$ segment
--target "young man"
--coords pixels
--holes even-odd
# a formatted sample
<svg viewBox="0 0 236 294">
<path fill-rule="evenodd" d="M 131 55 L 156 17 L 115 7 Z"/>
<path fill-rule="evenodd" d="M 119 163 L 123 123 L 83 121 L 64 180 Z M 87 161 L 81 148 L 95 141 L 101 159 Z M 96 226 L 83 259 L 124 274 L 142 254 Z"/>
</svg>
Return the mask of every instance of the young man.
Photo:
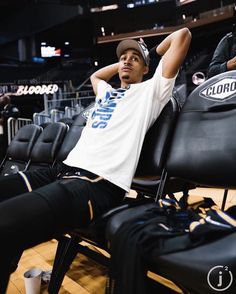
<svg viewBox="0 0 236 294">
<path fill-rule="evenodd" d="M 169 35 L 160 45 L 156 47 L 156 51 L 162 58 L 153 77 L 142 83 L 143 75 L 147 73 L 149 60 L 148 50 L 143 43 L 131 40 L 122 41 L 117 48 L 119 62 L 100 69 L 91 76 L 91 80 L 96 97 L 96 103 L 94 109 L 83 131 L 80 139 L 61 167 L 21 173 L 0 178 L 0 234 L 1 238 L 0 247 L 0 293 L 4 294 L 11 270 L 11 263 L 15 256 L 25 249 L 45 241 L 49 240 L 74 228 L 88 225 L 95 218 L 113 206 L 118 205 L 129 190 L 139 157 L 145 133 L 158 116 L 170 97 L 178 70 L 186 55 L 190 44 L 191 35 L 188 29 L 184 28 Z M 121 81 L 121 88 L 114 90 L 107 82 L 111 77 L 118 73 Z"/>
</svg>

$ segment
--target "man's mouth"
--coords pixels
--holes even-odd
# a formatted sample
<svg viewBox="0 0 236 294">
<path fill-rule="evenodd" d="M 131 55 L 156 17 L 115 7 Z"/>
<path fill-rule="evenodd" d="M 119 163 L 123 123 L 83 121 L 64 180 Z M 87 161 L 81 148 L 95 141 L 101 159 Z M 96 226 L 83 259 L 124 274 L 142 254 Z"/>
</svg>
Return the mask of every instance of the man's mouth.
<svg viewBox="0 0 236 294">
<path fill-rule="evenodd" d="M 133 68 L 127 67 L 123 67 L 122 70 L 124 72 L 130 72 L 132 69 Z"/>
</svg>

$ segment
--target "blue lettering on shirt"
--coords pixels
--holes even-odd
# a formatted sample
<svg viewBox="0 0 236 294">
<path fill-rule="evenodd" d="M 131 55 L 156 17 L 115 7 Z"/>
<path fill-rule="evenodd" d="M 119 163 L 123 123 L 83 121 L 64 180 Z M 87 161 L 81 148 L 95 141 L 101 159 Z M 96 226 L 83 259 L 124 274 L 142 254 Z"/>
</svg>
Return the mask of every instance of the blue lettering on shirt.
<svg viewBox="0 0 236 294">
<path fill-rule="evenodd" d="M 106 128 L 117 106 L 118 102 L 119 99 L 123 98 L 124 94 L 126 90 L 124 89 L 118 89 L 116 90 L 112 89 L 112 91 L 106 91 L 103 98 L 98 100 L 95 106 L 95 108 L 91 116 L 92 124 L 91 123 L 92 128 Z"/>
</svg>

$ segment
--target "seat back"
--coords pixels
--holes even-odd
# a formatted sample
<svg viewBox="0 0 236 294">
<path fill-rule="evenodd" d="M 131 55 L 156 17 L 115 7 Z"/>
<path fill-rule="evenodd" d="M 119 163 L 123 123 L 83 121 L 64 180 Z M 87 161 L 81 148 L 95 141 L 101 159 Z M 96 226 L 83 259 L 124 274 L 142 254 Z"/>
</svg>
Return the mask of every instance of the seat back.
<svg viewBox="0 0 236 294">
<path fill-rule="evenodd" d="M 86 119 L 80 116 L 77 116 L 77 117 L 71 126 L 64 139 L 59 151 L 57 155 L 56 162 L 61 162 L 66 159 L 66 158 L 69 153 L 73 148 L 76 144 L 80 137 L 83 129 L 86 122 Z"/>
<path fill-rule="evenodd" d="M 162 172 L 166 159 L 171 140 L 173 134 L 174 128 L 179 111 L 179 105 L 176 99 L 172 97 L 165 107 L 163 109 L 160 115 L 152 126 L 148 131 L 145 137 L 140 156 L 138 165 L 136 171 L 135 176 L 132 183 L 132 188 L 138 192 L 144 193 L 151 196 L 151 195 L 155 196 L 157 188 Z"/>
<path fill-rule="evenodd" d="M 58 123 L 53 123 L 44 128 L 42 132 L 38 138 L 32 150 L 30 163 L 29 168 L 31 170 L 36 169 L 47 166 L 52 166 L 54 162 L 59 149 L 61 145 L 68 130 L 68 126 L 61 122 L 56 122 Z"/>
<path fill-rule="evenodd" d="M 21 171 L 26 169 L 29 162 L 32 149 L 41 132 L 42 132 L 42 128 L 38 126 L 33 124 L 29 124 L 24 126 L 20 128 L 14 137 L 7 149 L 5 158 L 1 164 L 1 175 L 6 175 L 14 173 Z"/>
<path fill-rule="evenodd" d="M 196 88 L 189 96 L 179 116 L 173 138 L 167 163 L 167 171 L 169 176 L 173 176 L 193 182 L 200 185 L 222 188 L 236 188 L 236 182 L 235 178 L 236 170 L 236 141 L 235 132 L 236 110 L 236 71 L 231 71 L 216 76 L 208 80 Z"/>
<path fill-rule="evenodd" d="M 154 178 L 159 178 L 163 169 L 165 161 L 169 143 L 172 136 L 173 131 L 177 116 L 179 112 L 179 108 L 176 100 L 172 97 L 165 107 L 163 109 L 160 115 L 155 122 L 148 131 L 145 137 L 142 148 L 140 156 L 138 165 L 135 173 L 135 177 Z"/>
</svg>

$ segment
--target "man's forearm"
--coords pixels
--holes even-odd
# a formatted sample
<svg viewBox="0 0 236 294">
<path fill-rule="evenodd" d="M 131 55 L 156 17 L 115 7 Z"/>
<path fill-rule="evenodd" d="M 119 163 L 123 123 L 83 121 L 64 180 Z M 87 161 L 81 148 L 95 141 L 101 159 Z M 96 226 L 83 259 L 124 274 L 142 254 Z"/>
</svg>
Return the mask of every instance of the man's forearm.
<svg viewBox="0 0 236 294">
<path fill-rule="evenodd" d="M 99 70 L 92 74 L 91 79 L 94 78 L 96 78 L 102 80 L 109 81 L 114 75 L 118 73 L 118 63 L 114 63 L 114 64 L 109 65 L 100 69 Z"/>
<path fill-rule="evenodd" d="M 114 63 L 114 64 L 109 65 L 100 69 L 91 75 L 90 79 L 92 84 L 95 95 L 97 95 L 97 86 L 100 80 L 103 80 L 107 82 L 116 74 L 118 73 L 118 63 Z"/>
</svg>

